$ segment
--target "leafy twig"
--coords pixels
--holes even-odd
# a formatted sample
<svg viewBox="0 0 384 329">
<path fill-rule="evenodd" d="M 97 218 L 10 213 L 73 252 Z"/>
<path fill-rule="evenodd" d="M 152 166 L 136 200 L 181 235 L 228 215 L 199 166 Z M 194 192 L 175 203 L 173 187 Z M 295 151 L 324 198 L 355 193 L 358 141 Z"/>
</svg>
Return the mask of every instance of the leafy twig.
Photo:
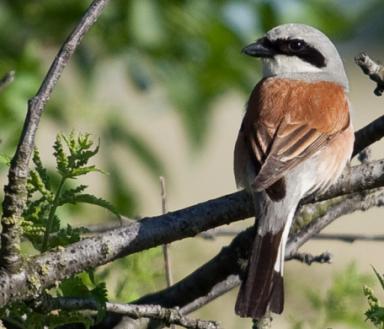
<svg viewBox="0 0 384 329">
<path fill-rule="evenodd" d="M 20 220 L 25 207 L 27 196 L 26 185 L 29 171 L 28 167 L 34 146 L 36 133 L 43 110 L 56 84 L 74 52 L 86 33 L 95 22 L 100 15 L 106 4 L 110 0 L 94 0 L 80 21 L 71 33 L 60 49 L 53 62 L 36 95 L 28 101 L 28 110 L 23 129 L 16 151 L 11 163 L 8 175 L 8 184 L 5 188 L 3 207 L 3 213 L 1 221 L 2 226 L 0 262 L 2 268 L 16 274 L 21 268 L 20 248 Z"/>
</svg>

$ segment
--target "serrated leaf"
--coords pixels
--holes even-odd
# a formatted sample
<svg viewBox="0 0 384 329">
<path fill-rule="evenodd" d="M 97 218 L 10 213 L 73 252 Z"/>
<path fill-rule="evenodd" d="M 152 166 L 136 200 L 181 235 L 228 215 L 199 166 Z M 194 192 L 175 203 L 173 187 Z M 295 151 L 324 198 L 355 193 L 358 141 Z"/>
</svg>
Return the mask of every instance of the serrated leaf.
<svg viewBox="0 0 384 329">
<path fill-rule="evenodd" d="M 74 296 L 76 297 L 87 296 L 89 291 L 88 287 L 86 286 L 81 278 L 77 276 L 75 276 L 64 280 L 60 283 L 59 288 L 61 290 L 62 296 Z"/>
<path fill-rule="evenodd" d="M 59 172 L 64 176 L 66 176 L 68 172 L 68 165 L 69 165 L 67 157 L 64 150 L 63 141 L 62 142 L 63 137 L 61 134 L 57 134 L 55 142 L 53 147 L 54 149 L 54 156 L 56 159 L 56 165 Z"/>
<path fill-rule="evenodd" d="M 37 148 L 34 149 L 33 158 L 33 162 L 35 166 L 35 169 L 41 178 L 47 190 L 50 190 L 50 180 L 46 170 L 42 164 L 41 157 L 40 159 L 40 154 Z"/>
<path fill-rule="evenodd" d="M 67 195 L 66 199 L 65 197 L 64 199 L 64 194 L 60 200 L 59 206 L 69 203 L 75 204 L 78 203 L 86 203 L 90 204 L 97 205 L 110 211 L 114 214 L 119 218 L 121 217 L 120 215 L 113 205 L 112 205 L 107 201 L 103 199 L 90 194 L 78 194 L 74 195 Z"/>
<path fill-rule="evenodd" d="M 87 232 L 87 229 L 82 227 L 74 228 L 70 225 L 68 224 L 66 228 L 61 228 L 55 233 L 50 235 L 49 243 L 49 247 L 52 248 L 59 246 L 64 246 L 80 241 L 81 237 L 81 235 Z"/>
<path fill-rule="evenodd" d="M 106 312 L 106 302 L 108 301 L 106 285 L 104 282 L 101 282 L 93 289 L 90 292 L 91 297 L 95 299 L 97 302 L 97 312 L 98 310 L 96 321 L 97 322 L 101 321 L 105 316 Z"/>
<path fill-rule="evenodd" d="M 93 172 L 97 172 L 104 173 L 103 171 L 97 168 L 95 167 L 97 166 L 91 165 L 93 166 L 89 166 L 76 168 L 71 169 L 68 175 L 66 176 L 69 178 L 73 178 L 71 179 Z"/>
<path fill-rule="evenodd" d="M 30 187 L 34 187 L 29 191 L 38 191 L 44 196 L 48 199 L 52 199 L 52 193 L 42 178 L 37 170 L 31 170 L 30 173 L 29 181 Z"/>
<path fill-rule="evenodd" d="M 63 191 L 59 199 L 58 203 L 61 205 L 67 202 L 64 201 L 73 198 L 73 196 L 82 192 L 89 187 L 86 185 L 79 185 L 79 186 Z"/>
</svg>

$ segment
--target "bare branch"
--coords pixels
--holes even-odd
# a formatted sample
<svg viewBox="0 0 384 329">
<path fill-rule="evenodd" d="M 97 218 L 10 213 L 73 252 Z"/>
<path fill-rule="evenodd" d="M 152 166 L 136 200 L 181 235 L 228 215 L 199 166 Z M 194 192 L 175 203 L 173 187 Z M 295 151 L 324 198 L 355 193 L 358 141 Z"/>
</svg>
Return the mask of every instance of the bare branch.
<svg viewBox="0 0 384 329">
<path fill-rule="evenodd" d="M 380 242 L 384 241 L 384 235 L 380 235 L 358 234 L 328 234 L 324 233 L 322 234 L 316 235 L 311 239 L 320 240 L 335 240 L 350 243 L 352 243 L 356 241 L 371 241 Z"/>
<path fill-rule="evenodd" d="M 293 260 L 297 260 L 308 265 L 310 265 L 315 262 L 316 263 L 332 263 L 332 255 L 328 252 L 321 253 L 320 255 L 314 255 L 307 253 L 300 253 L 298 252 L 293 254 L 293 255 L 289 258 Z"/>
<path fill-rule="evenodd" d="M 36 95 L 28 101 L 28 110 L 21 136 L 14 156 L 11 163 L 8 175 L 8 185 L 6 185 L 4 190 L 3 213 L 1 221 L 2 226 L 0 262 L 2 268 L 13 273 L 18 272 L 21 266 L 20 249 L 20 229 L 19 227 L 22 214 L 24 210 L 27 196 L 26 185 L 29 169 L 29 163 L 34 146 L 36 133 L 43 110 L 62 72 L 85 34 L 94 23 L 101 13 L 104 7 L 109 0 L 94 0 L 78 24 L 64 43 L 54 60 Z"/>
<path fill-rule="evenodd" d="M 5 88 L 11 83 L 13 82 L 15 75 L 15 71 L 11 71 L 4 74 L 4 76 L 0 78 L 0 92 Z"/>
<path fill-rule="evenodd" d="M 35 258 L 28 268 L 24 269 L 17 275 L 4 272 L 0 272 L 0 307 L 11 301 L 30 298 L 40 293 L 44 289 L 53 285 L 58 281 L 91 267 L 96 267 L 123 256 L 159 245 L 195 235 L 208 229 L 249 217 L 253 216 L 253 205 L 250 197 L 246 192 L 242 191 L 184 209 L 159 216 L 140 220 L 128 226 L 124 226 L 80 241 L 61 250 L 49 252 Z M 372 188 L 384 183 L 383 171 L 384 161 L 378 161 L 374 163 L 359 165 L 349 170 L 350 176 L 344 175 L 342 183 L 338 182 L 334 188 L 324 196 L 316 198 L 329 198 L 363 188 Z M 183 293 L 191 296 L 191 289 L 196 293 L 195 297 L 187 303 L 207 294 L 213 285 L 225 279 L 228 275 L 233 274 L 232 270 L 219 280 L 215 281 L 212 274 L 223 269 L 215 269 L 210 271 L 211 279 L 206 283 L 210 286 L 203 293 L 195 286 L 189 287 L 189 291 Z M 227 262 L 229 267 L 236 268 L 236 263 Z M 349 209 L 353 209 L 357 204 L 353 204 Z M 186 302 L 175 305 L 187 305 Z M 34 284 L 29 284 L 32 277 Z"/>
<path fill-rule="evenodd" d="M 382 174 L 384 171 L 384 159 L 362 164 L 354 167 L 346 168 L 341 176 L 335 184 L 330 187 L 327 191 L 321 194 L 317 194 L 311 195 L 301 201 L 301 204 L 306 204 L 329 199 L 334 197 L 373 189 L 384 186 L 384 175 Z"/>
<path fill-rule="evenodd" d="M 369 76 L 369 78 L 377 83 L 377 87 L 374 91 L 375 95 L 380 96 L 381 96 L 384 91 L 384 68 L 383 66 L 378 64 L 369 57 L 366 53 L 362 52 L 362 53 L 355 57 L 355 61 L 360 67 L 365 74 Z"/>
<path fill-rule="evenodd" d="M 125 315 L 135 319 L 142 318 L 147 318 L 159 320 L 163 322 L 168 326 L 172 324 L 178 325 L 190 329 L 219 329 L 220 327 L 218 323 L 214 321 L 199 320 L 191 319 L 182 315 L 178 309 L 174 309 L 164 308 L 158 305 L 139 305 L 106 302 L 106 310 L 111 313 L 115 313 L 121 315 Z M 51 298 L 46 301 L 42 307 L 45 311 L 60 310 L 98 310 L 99 306 L 97 300 L 90 298 L 64 297 L 59 297 L 57 298 Z"/>
<path fill-rule="evenodd" d="M 230 245 L 224 248 L 212 259 L 185 278 L 169 288 L 156 293 L 145 296 L 139 299 L 136 303 L 158 303 L 163 306 L 172 307 L 187 305 L 193 305 L 195 300 L 207 298 L 208 302 L 233 288 L 240 283 L 238 276 L 246 266 L 246 262 L 249 256 L 249 247 L 253 238 L 253 226 L 244 231 L 234 238 Z M 293 255 L 297 254 L 297 249 L 310 238 L 310 234 L 317 234 L 321 229 L 340 216 L 358 210 L 366 210 L 371 207 L 383 205 L 384 193 L 378 195 L 374 194 L 364 195 L 358 194 L 341 201 L 337 204 L 329 207 L 328 211 L 309 224 L 301 231 L 293 235 L 288 242 L 286 250 L 286 260 L 291 259 Z M 226 287 L 226 289 L 219 290 L 219 293 L 215 292 L 215 287 Z M 192 291 L 193 287 L 200 287 Z"/>
<path fill-rule="evenodd" d="M 323 233 L 315 235 L 310 239 L 315 240 L 335 240 L 343 242 L 352 243 L 356 241 L 371 241 L 380 242 L 384 241 L 384 235 L 357 234 L 334 234 Z M 204 239 L 213 240 L 219 237 L 233 237 L 241 233 L 242 229 L 230 228 L 226 228 L 220 227 L 218 228 L 209 230 L 205 232 L 200 233 L 198 236 Z"/>
<path fill-rule="evenodd" d="M 317 234 L 325 227 L 342 215 L 349 214 L 358 210 L 364 211 L 372 207 L 384 205 L 384 192 L 377 194 L 373 193 L 367 195 L 363 193 L 359 193 L 345 199 L 341 202 L 328 208 L 325 214 L 313 220 L 299 232 L 289 239 L 286 250 L 286 258 L 290 259 L 297 251 L 300 246 L 301 246 L 313 236 Z"/>
</svg>

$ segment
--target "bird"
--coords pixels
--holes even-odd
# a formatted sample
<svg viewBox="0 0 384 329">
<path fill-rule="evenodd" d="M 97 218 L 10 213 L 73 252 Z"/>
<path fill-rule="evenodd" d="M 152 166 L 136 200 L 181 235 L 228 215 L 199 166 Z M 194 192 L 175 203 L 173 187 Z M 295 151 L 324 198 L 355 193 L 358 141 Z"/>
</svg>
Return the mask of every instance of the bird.
<svg viewBox="0 0 384 329">
<path fill-rule="evenodd" d="M 274 27 L 255 42 L 245 47 L 242 52 L 250 56 L 260 58 L 262 63 L 262 77 L 251 92 L 237 138 L 234 151 L 234 170 L 237 186 L 245 189 L 251 193 L 255 210 L 255 235 L 248 262 L 235 305 L 235 311 L 239 316 L 252 318 L 258 320 L 264 318 L 267 312 L 282 313 L 284 306 L 284 291 L 283 274 L 285 247 L 294 215 L 300 200 L 304 197 L 315 192 L 324 191 L 335 182 L 349 162 L 353 150 L 354 134 L 350 114 L 350 103 L 348 99 L 348 80 L 341 57 L 331 40 L 318 29 L 304 24 L 291 23 Z"/>
</svg>

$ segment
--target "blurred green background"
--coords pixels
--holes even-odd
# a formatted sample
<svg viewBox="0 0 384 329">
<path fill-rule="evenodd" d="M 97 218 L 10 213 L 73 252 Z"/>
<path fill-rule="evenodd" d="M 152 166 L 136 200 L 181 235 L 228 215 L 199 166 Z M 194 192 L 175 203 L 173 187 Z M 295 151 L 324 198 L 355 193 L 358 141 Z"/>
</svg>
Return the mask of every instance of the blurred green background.
<svg viewBox="0 0 384 329">
<path fill-rule="evenodd" d="M 131 217 L 160 214 L 159 175 L 166 176 L 169 208 L 175 209 L 234 191 L 232 172 L 232 149 L 248 93 L 260 77 L 258 62 L 240 54 L 240 50 L 275 25 L 290 22 L 306 23 L 319 28 L 335 41 L 346 63 L 351 82 L 351 98 L 356 110 L 354 122 L 357 128 L 378 116 L 380 112 L 358 110 L 367 108 L 367 101 L 377 110 L 383 104 L 372 97 L 373 86 L 353 65 L 353 56 L 363 49 L 384 60 L 382 45 L 384 26 L 384 2 L 380 0 L 357 1 L 297 0 L 282 1 L 220 0 L 113 0 L 80 46 L 57 86 L 46 108 L 37 137 L 37 144 L 44 162 L 53 166 L 52 146 L 56 133 L 73 131 L 91 132 L 95 140 L 100 139 L 100 152 L 97 157 L 98 166 L 109 174 L 105 176 L 95 174 L 84 180 L 91 190 L 113 203 L 122 214 Z M 27 100 L 35 94 L 56 52 L 91 1 L 81 0 L 0 0 L 0 76 L 14 69 L 16 73 L 14 82 L 0 93 L 0 154 L 12 156 L 25 116 Z M 125 301 L 133 299 L 144 293 L 163 287 L 160 251 L 155 250 L 133 256 L 101 269 L 99 276 L 117 284 L 110 286 L 110 297 Z M 220 239 L 214 242 L 190 240 L 173 245 L 175 277 L 180 278 L 214 254 L 229 239 Z M 304 291 L 294 283 L 290 291 L 295 291 L 296 297 L 288 297 L 290 304 L 280 326 L 296 326 L 311 314 Z M 241 323 L 233 314 L 234 295 L 203 310 L 203 316 L 222 321 L 226 328 L 237 328 Z M 108 213 L 91 207 L 72 207 L 65 215 L 74 226 L 108 221 Z M 330 287 L 333 269 L 319 269 L 304 273 L 303 283 L 312 277 L 320 281 L 319 286 Z M 291 277 L 308 270 L 303 265 L 294 266 L 287 276 Z M 6 182 L 6 166 L 2 165 L 1 182 Z M 223 302 L 229 311 L 224 315 L 218 312 Z M 338 267 L 346 266 L 350 259 L 342 259 Z M 324 246 L 315 243 L 313 248 L 322 250 Z M 328 271 L 323 282 L 320 271 Z M 368 271 L 363 264 L 356 267 Z M 344 225 L 334 228 L 344 230 Z"/>
</svg>

